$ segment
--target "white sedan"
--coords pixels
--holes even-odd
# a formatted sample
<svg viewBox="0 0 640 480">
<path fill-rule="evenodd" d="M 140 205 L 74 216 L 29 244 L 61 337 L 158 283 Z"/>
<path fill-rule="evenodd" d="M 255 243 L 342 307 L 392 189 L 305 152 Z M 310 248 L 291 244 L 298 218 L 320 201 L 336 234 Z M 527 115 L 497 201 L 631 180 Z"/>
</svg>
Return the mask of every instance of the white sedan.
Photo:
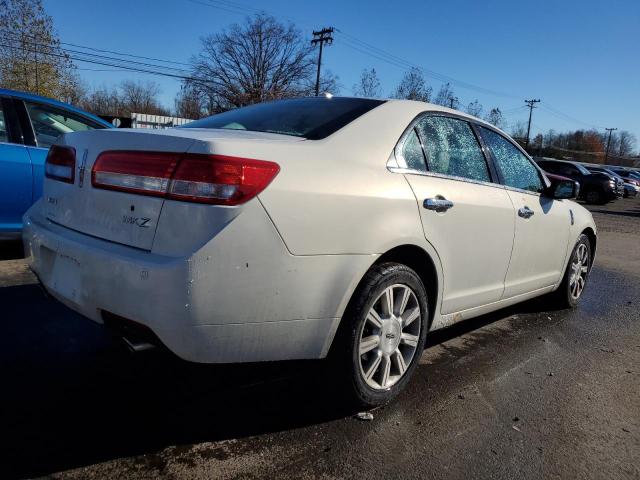
<svg viewBox="0 0 640 480">
<path fill-rule="evenodd" d="M 24 240 L 31 267 L 51 295 L 88 318 L 118 330 L 135 350 L 160 343 L 185 360 L 211 363 L 244 362 L 331 357 L 353 398 L 362 405 L 380 405 L 401 391 L 418 363 L 428 332 L 544 294 L 566 306 L 575 306 L 582 295 L 596 251 L 596 227 L 589 212 L 574 202 L 578 187 L 573 181 L 548 178 L 510 137 L 484 121 L 446 108 L 414 101 L 319 97 L 284 100 L 245 107 L 196 121 L 185 127 L 165 130 L 101 130 L 64 135 L 48 154 L 43 198 L 25 214 Z"/>
</svg>

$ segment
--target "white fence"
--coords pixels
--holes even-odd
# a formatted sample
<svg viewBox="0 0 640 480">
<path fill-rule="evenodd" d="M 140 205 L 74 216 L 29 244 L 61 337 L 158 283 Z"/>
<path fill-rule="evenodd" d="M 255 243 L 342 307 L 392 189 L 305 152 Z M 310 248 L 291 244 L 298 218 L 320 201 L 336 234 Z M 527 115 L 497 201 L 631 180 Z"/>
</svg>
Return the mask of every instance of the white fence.
<svg viewBox="0 0 640 480">
<path fill-rule="evenodd" d="M 141 128 L 162 129 L 174 127 L 186 124 L 194 120 L 185 118 L 155 115 L 136 113 L 131 113 L 132 124 L 132 128 Z"/>
</svg>

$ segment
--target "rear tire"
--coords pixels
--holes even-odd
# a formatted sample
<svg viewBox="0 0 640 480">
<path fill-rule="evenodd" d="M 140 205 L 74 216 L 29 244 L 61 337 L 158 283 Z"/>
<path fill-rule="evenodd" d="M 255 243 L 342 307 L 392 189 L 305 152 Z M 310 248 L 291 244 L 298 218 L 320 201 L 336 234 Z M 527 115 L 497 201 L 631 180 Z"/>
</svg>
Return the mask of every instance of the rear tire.
<svg viewBox="0 0 640 480">
<path fill-rule="evenodd" d="M 573 250 L 561 283 L 557 290 L 553 292 L 548 296 L 551 304 L 559 308 L 574 308 L 577 306 L 586 286 L 591 265 L 591 249 L 589 239 L 585 234 L 581 234 Z"/>
<path fill-rule="evenodd" d="M 395 263 L 384 263 L 374 266 L 367 272 L 356 291 L 342 319 L 340 329 L 331 351 L 333 373 L 342 379 L 344 388 L 350 402 L 360 407 L 370 408 L 386 404 L 404 388 L 417 365 L 425 344 L 428 313 L 426 290 L 419 276 L 410 267 Z"/>
</svg>

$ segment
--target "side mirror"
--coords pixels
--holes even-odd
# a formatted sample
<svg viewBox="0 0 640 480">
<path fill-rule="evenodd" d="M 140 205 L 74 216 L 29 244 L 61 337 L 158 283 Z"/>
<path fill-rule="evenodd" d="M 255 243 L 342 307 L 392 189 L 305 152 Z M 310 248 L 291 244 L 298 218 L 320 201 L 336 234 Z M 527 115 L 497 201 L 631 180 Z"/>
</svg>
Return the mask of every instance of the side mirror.
<svg viewBox="0 0 640 480">
<path fill-rule="evenodd" d="M 580 186 L 578 182 L 568 179 L 552 178 L 548 177 L 551 184 L 548 188 L 546 188 L 543 194 L 548 197 L 559 200 L 564 199 L 576 199 L 579 194 L 579 190 Z"/>
</svg>

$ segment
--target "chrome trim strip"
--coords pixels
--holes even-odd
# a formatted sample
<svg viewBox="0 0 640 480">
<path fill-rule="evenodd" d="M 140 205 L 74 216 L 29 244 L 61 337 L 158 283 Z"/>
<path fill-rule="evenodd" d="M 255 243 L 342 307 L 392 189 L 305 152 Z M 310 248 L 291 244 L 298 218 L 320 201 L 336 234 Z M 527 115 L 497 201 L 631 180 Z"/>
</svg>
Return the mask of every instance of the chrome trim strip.
<svg viewBox="0 0 640 480">
<path fill-rule="evenodd" d="M 542 196 L 540 192 L 535 192 L 518 188 L 505 185 L 503 185 L 505 189 L 519 193 L 523 193 L 538 197 Z"/>
<path fill-rule="evenodd" d="M 504 185 L 498 183 L 486 182 L 458 176 L 449 175 L 428 171 L 423 171 L 400 167 L 394 167 L 388 165 L 387 168 L 390 172 L 395 173 L 416 175 L 432 177 L 457 181 L 468 183 L 476 184 L 489 187 L 505 189 Z"/>
</svg>

